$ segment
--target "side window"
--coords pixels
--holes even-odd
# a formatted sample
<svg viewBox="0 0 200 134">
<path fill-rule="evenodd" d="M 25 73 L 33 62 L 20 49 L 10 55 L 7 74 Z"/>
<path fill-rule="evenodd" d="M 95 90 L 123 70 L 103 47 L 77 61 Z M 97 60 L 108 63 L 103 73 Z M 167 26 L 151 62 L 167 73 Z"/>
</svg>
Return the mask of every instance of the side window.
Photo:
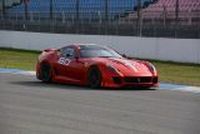
<svg viewBox="0 0 200 134">
<path fill-rule="evenodd" d="M 64 56 L 66 58 L 70 58 L 70 59 L 75 57 L 75 50 L 74 49 L 70 47 L 66 47 L 66 48 L 61 49 L 62 56 Z"/>
</svg>

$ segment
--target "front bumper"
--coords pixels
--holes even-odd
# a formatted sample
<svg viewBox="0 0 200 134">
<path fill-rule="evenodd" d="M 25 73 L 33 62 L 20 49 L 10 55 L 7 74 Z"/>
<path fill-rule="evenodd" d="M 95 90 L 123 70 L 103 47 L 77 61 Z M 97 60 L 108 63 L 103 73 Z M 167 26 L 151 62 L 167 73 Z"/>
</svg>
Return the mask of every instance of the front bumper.
<svg viewBox="0 0 200 134">
<path fill-rule="evenodd" d="M 145 77 L 147 76 L 142 76 L 132 77 L 134 76 L 121 77 L 117 76 L 116 78 L 115 76 L 110 78 L 105 79 L 102 83 L 102 87 L 118 88 L 123 87 L 144 87 L 142 88 L 158 87 L 159 85 L 158 81 L 158 77 L 156 76 L 151 76 Z"/>
</svg>

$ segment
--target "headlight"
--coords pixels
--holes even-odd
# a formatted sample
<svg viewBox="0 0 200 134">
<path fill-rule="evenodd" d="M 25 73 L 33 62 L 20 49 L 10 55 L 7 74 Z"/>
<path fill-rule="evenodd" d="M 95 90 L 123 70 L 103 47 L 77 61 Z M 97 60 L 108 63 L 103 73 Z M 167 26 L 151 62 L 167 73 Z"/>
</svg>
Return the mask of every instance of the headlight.
<svg viewBox="0 0 200 134">
<path fill-rule="evenodd" d="M 111 65 L 107 65 L 107 67 L 108 71 L 119 75 L 122 74 L 118 71 L 120 70 L 118 70 L 114 67 Z"/>
<path fill-rule="evenodd" d="M 154 73 L 156 72 L 156 68 L 155 67 L 152 63 L 148 62 L 147 63 L 148 67 L 151 72 Z"/>
</svg>

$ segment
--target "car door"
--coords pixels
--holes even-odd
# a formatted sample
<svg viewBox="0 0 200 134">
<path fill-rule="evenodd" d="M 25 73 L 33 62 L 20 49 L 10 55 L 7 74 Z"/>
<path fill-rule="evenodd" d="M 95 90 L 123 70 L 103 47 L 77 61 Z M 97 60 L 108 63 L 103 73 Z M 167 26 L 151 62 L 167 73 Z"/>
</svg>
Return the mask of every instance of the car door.
<svg viewBox="0 0 200 134">
<path fill-rule="evenodd" d="M 71 47 L 70 53 L 69 51 L 68 53 L 70 56 L 70 61 L 68 67 L 69 68 L 68 77 L 69 77 L 73 80 L 75 81 L 73 82 L 81 82 L 83 79 L 85 75 L 84 72 L 85 74 L 85 68 L 84 63 L 79 57 L 78 51 L 76 47 L 75 46 Z"/>
<path fill-rule="evenodd" d="M 60 49 L 60 55 L 57 62 L 57 71 L 59 75 L 65 77 L 69 80 L 73 82 L 77 82 L 81 81 L 81 78 L 82 80 L 84 73 L 83 75 L 84 66 L 83 62 L 81 62 L 75 58 L 78 56 L 78 55 L 75 47 L 71 46 L 69 47 L 67 47 Z"/>
<path fill-rule="evenodd" d="M 71 61 L 72 60 L 73 60 L 75 54 L 74 54 L 75 52 L 73 48 L 71 47 L 66 47 L 62 48 L 58 50 L 58 54 L 57 54 L 58 56 L 57 61 L 55 67 L 56 65 L 55 69 L 56 67 L 56 74 L 60 76 L 66 77 L 70 77 L 72 75 L 68 74 L 70 73 L 70 69 L 69 65 Z"/>
</svg>

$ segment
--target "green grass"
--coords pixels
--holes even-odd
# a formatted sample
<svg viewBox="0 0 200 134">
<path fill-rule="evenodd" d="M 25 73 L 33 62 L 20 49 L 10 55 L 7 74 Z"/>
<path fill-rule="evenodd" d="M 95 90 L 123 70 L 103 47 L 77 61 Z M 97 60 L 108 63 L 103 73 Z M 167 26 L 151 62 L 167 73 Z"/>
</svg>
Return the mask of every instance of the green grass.
<svg viewBox="0 0 200 134">
<path fill-rule="evenodd" d="M 181 84 L 186 84 L 200 86 L 200 65 L 194 64 L 186 64 L 180 63 L 166 62 L 156 61 L 152 61 L 152 62 L 156 67 L 158 69 L 160 80 L 163 82 L 167 82 Z"/>
<path fill-rule="evenodd" d="M 26 70 L 35 70 L 35 66 L 39 52 L 34 51 L 18 50 L 14 49 L 10 49 L 0 48 L 0 67 L 3 68 L 16 68 Z"/>
<path fill-rule="evenodd" d="M 160 81 L 165 82 L 175 83 L 180 84 L 184 84 L 200 86 L 200 65 L 194 64 L 189 64 L 177 63 L 169 62 L 155 61 L 151 61 L 156 67 L 159 72 Z M 14 49 L 10 49 L 0 48 L 0 68 L 16 68 L 26 70 L 35 70 L 35 66 L 39 52 L 33 51 L 18 50 Z"/>
</svg>

